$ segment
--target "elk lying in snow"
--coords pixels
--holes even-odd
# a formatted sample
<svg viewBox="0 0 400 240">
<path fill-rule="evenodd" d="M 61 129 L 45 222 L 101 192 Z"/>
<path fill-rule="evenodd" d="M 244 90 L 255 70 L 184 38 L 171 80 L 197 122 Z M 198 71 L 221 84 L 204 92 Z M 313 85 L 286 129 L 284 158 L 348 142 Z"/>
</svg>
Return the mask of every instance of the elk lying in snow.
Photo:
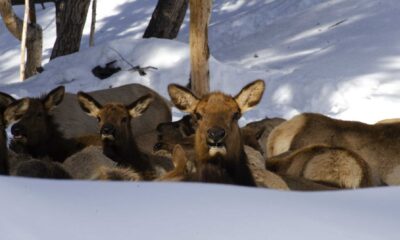
<svg viewBox="0 0 400 240">
<path fill-rule="evenodd" d="M 260 79 L 246 86 L 234 97 L 229 96 L 220 92 L 214 92 L 206 95 L 200 99 L 194 95 L 191 91 L 181 86 L 173 84 L 169 85 L 168 90 L 170 96 L 175 106 L 182 111 L 192 114 L 196 122 L 197 126 L 195 134 L 196 176 L 194 176 L 195 180 L 205 182 L 229 183 L 234 184 L 250 186 L 256 186 L 248 165 L 248 160 L 246 156 L 238 122 L 241 115 L 259 103 L 264 91 L 264 82 Z"/>
<path fill-rule="evenodd" d="M 341 188 L 355 188 L 372 186 L 371 179 L 370 170 L 366 162 L 357 154 L 344 148 L 319 145 L 314 145 L 303 148 L 286 153 L 267 159 L 266 164 L 267 168 L 282 175 L 286 175 L 292 177 L 302 177 L 309 180 Z"/>
<path fill-rule="evenodd" d="M 131 99 L 135 99 L 145 95 L 150 94 L 154 97 L 152 103 L 141 118 L 131 118 L 131 124 L 136 127 L 132 129 L 132 134 L 136 137 L 155 129 L 159 123 L 171 121 L 171 108 L 169 103 L 161 96 L 151 89 L 139 84 L 129 84 L 124 86 L 90 92 L 87 93 L 98 101 L 101 105 L 110 102 L 120 102 L 124 104 L 130 104 Z M 84 112 L 82 111 L 76 94 L 65 93 L 63 100 L 51 113 L 54 120 L 57 124 L 61 132 L 68 138 L 76 138 L 88 135 L 98 135 L 98 131 L 99 131 L 96 119 L 89 116 Z"/>
<path fill-rule="evenodd" d="M 325 145 L 345 148 L 359 155 L 368 165 L 371 171 L 372 179 L 372 185 L 376 186 L 381 184 L 396 185 L 400 185 L 400 157 L 399 153 L 400 143 L 399 139 L 400 133 L 400 123 L 389 123 L 371 125 L 359 122 L 351 121 L 344 121 L 330 118 L 319 114 L 306 113 L 297 116 L 288 121 L 283 123 L 273 130 L 267 142 L 267 151 L 269 157 L 275 156 L 285 152 L 300 149 L 310 145 Z"/>
<path fill-rule="evenodd" d="M 26 154 L 38 159 L 45 158 L 49 158 L 54 161 L 59 162 L 63 162 L 67 157 L 91 144 L 80 139 L 65 138 L 64 136 L 59 130 L 57 125 L 50 114 L 54 108 L 55 108 L 62 102 L 65 91 L 63 85 L 54 89 L 42 97 L 38 98 L 28 98 L 29 106 L 24 112 L 10 112 L 9 115 L 13 118 L 20 118 L 20 120 L 12 126 L 11 131 L 13 138 L 11 141 L 10 148 L 17 153 Z M 18 103 L 22 101 L 26 101 L 26 99 L 22 99 L 15 102 Z M 93 144 L 97 144 L 95 140 Z"/>
<path fill-rule="evenodd" d="M 118 164 L 119 166 L 130 167 L 134 170 L 145 180 L 151 180 L 159 176 L 157 164 L 163 164 L 162 167 L 167 169 L 172 167 L 172 164 L 165 159 L 162 159 L 150 156 L 140 151 L 137 145 L 131 129 L 131 118 L 135 118 L 141 116 L 149 106 L 153 99 L 152 95 L 145 95 L 128 105 L 125 105 L 121 103 L 108 103 L 103 106 L 92 97 L 86 93 L 80 92 L 78 94 L 78 99 L 82 109 L 89 115 L 98 119 L 103 147 L 103 153 Z"/>
</svg>

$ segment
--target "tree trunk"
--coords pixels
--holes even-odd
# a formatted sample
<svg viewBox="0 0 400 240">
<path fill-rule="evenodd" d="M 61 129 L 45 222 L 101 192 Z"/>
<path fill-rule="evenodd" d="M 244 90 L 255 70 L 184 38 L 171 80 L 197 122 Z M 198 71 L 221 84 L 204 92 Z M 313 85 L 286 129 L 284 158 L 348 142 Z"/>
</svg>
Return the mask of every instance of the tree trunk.
<svg viewBox="0 0 400 240">
<path fill-rule="evenodd" d="M 94 46 L 94 40 L 95 30 L 96 20 L 97 0 L 93 0 L 92 3 L 92 14 L 91 25 L 89 41 L 89 45 L 90 47 Z"/>
<path fill-rule="evenodd" d="M 152 15 L 152 17 L 148 26 L 144 33 L 143 38 L 147 38 L 154 37 L 159 38 L 172 39 L 176 38 L 178 34 L 186 13 L 188 6 L 188 0 L 159 0 L 157 5 Z"/>
<path fill-rule="evenodd" d="M 22 82 L 25 78 L 25 65 L 26 51 L 27 33 L 28 21 L 30 13 L 30 5 L 29 0 L 25 0 L 25 4 L 24 15 L 22 32 L 21 41 L 21 51 L 20 56 L 21 54 L 20 67 L 20 79 Z"/>
<path fill-rule="evenodd" d="M 79 51 L 82 34 L 87 15 L 88 9 L 90 4 L 90 0 L 60 0 L 56 2 L 56 14 L 57 36 L 50 59 L 53 59 L 57 57 L 67 55 Z"/>
<path fill-rule="evenodd" d="M 25 79 L 37 73 L 37 68 L 41 67 L 42 53 L 42 29 L 38 24 L 32 23 L 28 25 L 27 34 L 27 40 L 26 44 L 27 50 L 27 58 L 25 70 Z M 20 18 L 16 16 L 12 9 L 11 0 L 0 0 L 0 14 L 7 28 L 14 37 L 21 41 L 22 37 L 23 22 Z"/>
<path fill-rule="evenodd" d="M 190 45 L 191 71 L 191 83 L 192 91 L 199 97 L 200 97 L 208 93 L 210 89 L 209 84 L 209 65 L 208 61 L 209 57 L 208 36 L 208 28 L 209 20 L 211 12 L 212 0 L 190 0 L 190 33 L 189 37 Z"/>
</svg>

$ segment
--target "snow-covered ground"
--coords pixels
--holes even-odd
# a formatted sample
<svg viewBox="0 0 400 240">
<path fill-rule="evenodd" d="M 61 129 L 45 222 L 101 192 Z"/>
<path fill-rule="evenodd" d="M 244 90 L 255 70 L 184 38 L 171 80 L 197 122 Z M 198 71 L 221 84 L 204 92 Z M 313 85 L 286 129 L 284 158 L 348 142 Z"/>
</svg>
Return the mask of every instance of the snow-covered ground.
<svg viewBox="0 0 400 240">
<path fill-rule="evenodd" d="M 191 184 L 119 183 L 100 183 L 37 181 L 0 177 L 0 239 L 108 239 L 112 238 L 165 239 L 373 239 L 395 239 L 398 235 L 400 189 L 395 187 L 324 193 L 290 193 L 261 189 Z M 367 0 L 361 1 L 325 0 L 215 0 L 209 29 L 211 54 L 211 88 L 235 94 L 248 82 L 260 78 L 267 82 L 267 90 L 259 106 L 244 116 L 242 123 L 268 116 L 290 117 L 298 113 L 307 111 L 323 113 L 333 117 L 373 123 L 381 119 L 399 117 L 400 93 L 400 2 L 395 0 Z M 18 97 L 39 95 L 61 84 L 70 92 L 95 90 L 136 82 L 149 86 L 168 98 L 166 88 L 169 83 L 187 84 L 189 74 L 188 17 L 184 23 L 177 40 L 141 39 L 157 0 L 98 0 L 98 22 L 95 48 L 88 48 L 89 20 L 85 30 L 80 52 L 48 62 L 55 36 L 54 8 L 48 3 L 44 11 L 37 5 L 38 19 L 44 30 L 44 72 L 22 83 L 18 81 L 19 44 L 0 22 L 0 90 Z M 91 74 L 92 67 L 116 60 L 122 71 L 105 80 L 99 80 Z M 144 76 L 129 70 L 130 65 L 158 67 Z M 20 6 L 15 9 L 20 16 L 23 12 Z M 180 115 L 176 110 L 174 116 Z"/>
</svg>

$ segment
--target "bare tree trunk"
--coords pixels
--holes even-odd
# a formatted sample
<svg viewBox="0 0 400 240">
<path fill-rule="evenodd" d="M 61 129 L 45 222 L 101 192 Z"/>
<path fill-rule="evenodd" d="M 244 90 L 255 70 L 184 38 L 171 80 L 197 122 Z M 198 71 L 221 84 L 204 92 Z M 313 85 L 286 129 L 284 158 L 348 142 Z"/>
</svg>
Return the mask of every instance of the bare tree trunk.
<svg viewBox="0 0 400 240">
<path fill-rule="evenodd" d="M 58 0 L 56 3 L 56 14 L 57 34 L 57 38 L 55 43 L 53 49 L 50 59 L 53 59 L 57 57 L 67 55 L 79 51 L 82 34 L 87 15 L 88 9 L 90 4 L 90 0 Z"/>
<path fill-rule="evenodd" d="M 212 0 L 190 0 L 190 33 L 189 37 L 190 45 L 191 69 L 191 83 L 192 91 L 199 97 L 203 96 L 210 91 L 210 87 L 209 80 L 210 76 L 209 71 L 209 64 L 208 59 L 209 59 L 208 34 L 208 27 L 212 4 Z"/>
<path fill-rule="evenodd" d="M 159 0 L 157 5 L 152 15 L 152 17 L 147 28 L 144 33 L 143 38 L 147 38 L 154 37 L 159 38 L 172 39 L 176 38 L 178 34 L 186 13 L 188 6 L 188 0 Z"/>
<path fill-rule="evenodd" d="M 28 21 L 30 10 L 30 5 L 29 0 L 25 0 L 25 4 L 24 15 L 22 32 L 21 43 L 21 53 L 20 72 L 20 79 L 22 82 L 25 78 L 25 73 L 26 49 L 26 45 L 27 31 Z"/>
<path fill-rule="evenodd" d="M 27 57 L 25 71 L 25 78 L 28 78 L 33 75 L 37 73 L 37 68 L 41 67 L 42 53 L 42 30 L 39 25 L 34 23 L 30 23 L 27 27 L 27 40 L 26 44 L 27 50 Z M 20 18 L 16 16 L 12 9 L 11 0 L 0 0 L 0 14 L 7 28 L 14 37 L 21 41 L 22 39 L 23 23 Z"/>
<path fill-rule="evenodd" d="M 90 47 L 94 46 L 94 40 L 95 30 L 96 20 L 97 0 L 93 0 L 92 3 L 92 14 L 91 25 L 89 41 L 89 45 Z"/>
</svg>

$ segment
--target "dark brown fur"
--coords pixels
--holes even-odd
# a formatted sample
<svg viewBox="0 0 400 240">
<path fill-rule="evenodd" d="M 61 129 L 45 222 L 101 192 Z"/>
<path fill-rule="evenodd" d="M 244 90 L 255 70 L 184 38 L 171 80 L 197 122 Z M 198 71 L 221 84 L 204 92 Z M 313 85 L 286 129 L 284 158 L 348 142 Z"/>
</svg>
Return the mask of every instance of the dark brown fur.
<svg viewBox="0 0 400 240">
<path fill-rule="evenodd" d="M 40 98 L 28 98 L 29 102 L 29 107 L 17 123 L 13 125 L 11 131 L 14 137 L 11 142 L 10 148 L 17 153 L 22 153 L 27 154 L 35 158 L 42 158 L 49 157 L 52 161 L 62 162 L 69 156 L 84 148 L 85 144 L 76 139 L 71 139 L 65 138 L 63 134 L 59 131 L 58 126 L 54 121 L 50 113 L 56 106 L 60 104 L 63 99 L 64 93 L 64 87 L 59 87 L 54 89 L 48 94 Z"/>
<path fill-rule="evenodd" d="M 15 99 L 11 96 L 5 93 L 0 92 L 0 115 L 1 113 L 0 120 L 0 175 L 9 175 L 8 155 L 7 142 L 7 138 L 5 129 L 10 122 L 7 122 L 7 120 L 5 120 L 4 114 L 7 107 L 8 106 L 14 102 L 15 102 Z M 21 108 L 19 106 L 24 104 L 22 101 L 21 103 L 14 105 L 15 110 L 16 112 L 18 108 Z"/>
</svg>

